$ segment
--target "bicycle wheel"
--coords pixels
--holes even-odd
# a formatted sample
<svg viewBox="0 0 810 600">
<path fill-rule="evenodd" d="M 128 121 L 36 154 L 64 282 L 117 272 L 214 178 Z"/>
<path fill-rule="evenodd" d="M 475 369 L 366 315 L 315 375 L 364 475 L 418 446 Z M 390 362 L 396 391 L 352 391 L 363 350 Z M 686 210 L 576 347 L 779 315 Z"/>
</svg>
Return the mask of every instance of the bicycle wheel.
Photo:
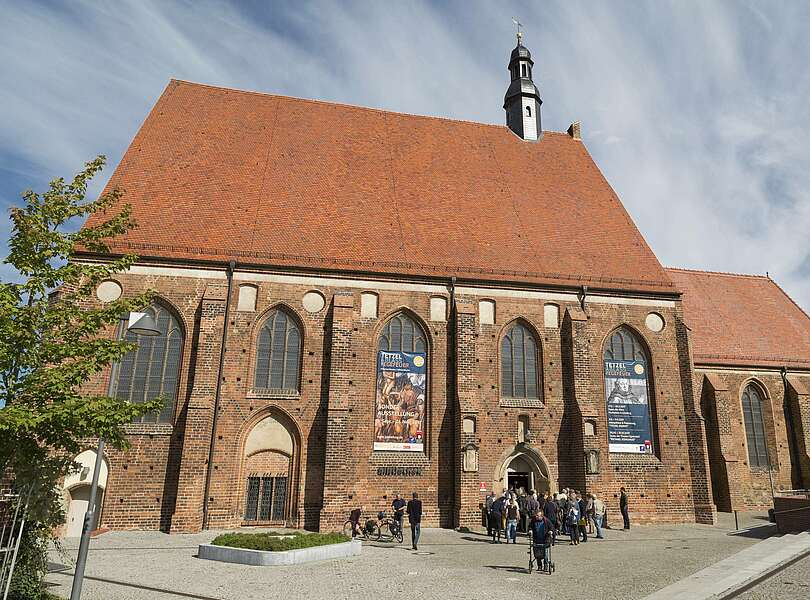
<svg viewBox="0 0 810 600">
<path fill-rule="evenodd" d="M 403 541 L 403 533 L 402 528 L 397 525 L 394 534 L 394 536 L 398 543 L 402 543 Z"/>
<path fill-rule="evenodd" d="M 348 520 L 344 523 L 342 531 L 345 536 L 349 537 L 353 537 L 353 525 L 351 521 L 352 520 Z"/>
<path fill-rule="evenodd" d="M 374 522 L 371 526 L 368 533 L 369 538 L 374 539 L 380 541 L 382 534 L 382 528 L 379 522 Z"/>
</svg>

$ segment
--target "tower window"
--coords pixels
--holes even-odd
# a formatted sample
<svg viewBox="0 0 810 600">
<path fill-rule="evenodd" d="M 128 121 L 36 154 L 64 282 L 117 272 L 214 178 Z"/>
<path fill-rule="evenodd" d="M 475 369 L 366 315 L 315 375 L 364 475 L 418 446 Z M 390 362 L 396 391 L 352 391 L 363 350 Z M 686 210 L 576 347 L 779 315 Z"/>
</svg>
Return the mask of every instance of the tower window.
<svg viewBox="0 0 810 600">
<path fill-rule="evenodd" d="M 525 64 L 522 64 L 521 67 L 521 71 L 522 77 L 526 77 L 527 75 L 527 68 Z"/>
<path fill-rule="evenodd" d="M 531 117 L 532 116 L 531 112 L 531 108 L 530 106 L 526 106 L 526 115 L 527 117 Z"/>
</svg>

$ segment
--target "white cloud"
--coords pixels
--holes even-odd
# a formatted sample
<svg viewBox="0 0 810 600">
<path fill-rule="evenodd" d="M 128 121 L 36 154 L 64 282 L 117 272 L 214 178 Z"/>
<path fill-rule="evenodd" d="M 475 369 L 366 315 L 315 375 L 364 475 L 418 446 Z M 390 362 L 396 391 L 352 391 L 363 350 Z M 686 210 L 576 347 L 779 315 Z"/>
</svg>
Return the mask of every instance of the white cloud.
<svg viewBox="0 0 810 600">
<path fill-rule="evenodd" d="M 543 98 L 544 127 L 563 131 L 572 120 L 582 120 L 584 141 L 662 262 L 667 265 L 758 273 L 768 272 L 805 307 L 810 307 L 810 249 L 805 241 L 810 227 L 810 107 L 807 103 L 810 78 L 802 59 L 810 54 L 810 41 L 803 31 L 810 9 L 800 3 L 710 2 L 559 2 L 540 5 L 460 2 L 433 6 L 423 2 L 257 3 L 253 12 L 220 2 L 72 2 L 60 7 L 0 0 L 0 79 L 0 103 L 7 118 L 0 121 L 0 156 L 12 156 L 19 178 L 39 187 L 53 174 L 68 174 L 96 153 L 106 152 L 114 166 L 170 77 L 222 85 L 380 107 L 394 110 L 502 123 L 502 97 L 508 82 L 506 64 L 513 42 L 511 15 L 520 14 L 536 64 L 535 71 Z"/>
</svg>

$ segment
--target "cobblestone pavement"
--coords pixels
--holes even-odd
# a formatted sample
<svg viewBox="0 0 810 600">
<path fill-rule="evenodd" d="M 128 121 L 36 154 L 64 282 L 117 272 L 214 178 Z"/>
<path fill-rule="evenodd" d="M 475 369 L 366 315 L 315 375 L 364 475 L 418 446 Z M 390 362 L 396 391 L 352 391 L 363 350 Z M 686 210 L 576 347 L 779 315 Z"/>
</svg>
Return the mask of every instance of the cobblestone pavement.
<svg viewBox="0 0 810 600">
<path fill-rule="evenodd" d="M 778 600 L 805 599 L 810 598 L 810 555 L 800 560 L 737 597 L 740 600 Z"/>
<path fill-rule="evenodd" d="M 189 535 L 167 535 L 155 532 L 110 532 L 93 540 L 86 571 L 83 600 L 155 600 L 187 598 L 202 600 L 244 600 L 276 598 L 281 591 L 286 600 L 311 598 L 348 599 L 378 597 L 382 598 L 465 599 L 504 594 L 514 599 L 585 598 L 589 600 L 627 600 L 639 598 L 738 551 L 774 532 L 762 519 L 740 523 L 761 526 L 749 532 L 733 532 L 733 521 L 716 526 L 688 525 L 635 526 L 628 532 L 608 530 L 606 540 L 591 540 L 576 547 L 560 543 L 552 550 L 557 572 L 552 575 L 527 573 L 527 540 L 519 539 L 517 545 L 492 545 L 484 532 L 461 533 L 450 530 L 424 529 L 418 553 L 405 545 L 366 543 L 360 557 L 283 567 L 252 567 L 195 559 L 198 544 L 210 541 L 218 532 Z M 49 574 L 50 591 L 67 599 L 72 577 L 72 566 L 78 541 L 70 539 L 62 556 L 54 550 L 51 554 L 54 572 Z"/>
</svg>

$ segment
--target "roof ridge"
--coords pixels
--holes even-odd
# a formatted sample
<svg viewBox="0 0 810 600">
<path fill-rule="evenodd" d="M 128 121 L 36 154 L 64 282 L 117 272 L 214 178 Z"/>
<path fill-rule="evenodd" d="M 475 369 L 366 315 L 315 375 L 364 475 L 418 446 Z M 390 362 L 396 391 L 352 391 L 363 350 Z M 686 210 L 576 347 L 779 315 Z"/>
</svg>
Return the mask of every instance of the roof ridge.
<svg viewBox="0 0 810 600">
<path fill-rule="evenodd" d="M 664 269 L 668 271 L 677 271 L 690 273 L 696 273 L 734 277 L 758 279 L 763 279 L 769 281 L 774 281 L 769 276 L 765 275 L 750 274 L 721 271 L 716 271 L 700 269 L 691 269 L 676 267 L 665 266 Z"/>
<path fill-rule="evenodd" d="M 293 96 L 248 90 L 195 82 L 179 79 L 171 78 L 169 83 L 181 84 L 248 95 L 261 96 L 271 98 L 281 98 L 289 100 L 294 100 L 322 105 L 327 105 L 400 116 L 468 124 L 501 129 L 509 131 L 508 126 L 491 123 L 487 123 L 465 119 L 455 119 L 431 115 L 425 115 L 400 111 L 389 110 L 346 103 Z M 548 134 L 570 138 L 571 136 L 566 132 L 543 130 L 543 135 Z"/>
</svg>

